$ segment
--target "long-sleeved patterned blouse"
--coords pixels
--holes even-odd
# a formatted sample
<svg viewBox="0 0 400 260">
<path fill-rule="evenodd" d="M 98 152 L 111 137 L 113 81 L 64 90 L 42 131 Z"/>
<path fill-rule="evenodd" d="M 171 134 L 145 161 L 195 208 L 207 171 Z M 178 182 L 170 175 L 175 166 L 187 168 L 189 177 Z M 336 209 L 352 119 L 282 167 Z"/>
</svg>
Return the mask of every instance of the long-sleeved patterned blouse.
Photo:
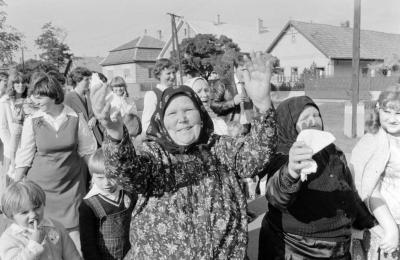
<svg viewBox="0 0 400 260">
<path fill-rule="evenodd" d="M 106 161 L 106 174 L 117 178 L 124 187 L 140 194 L 132 216 L 130 235 L 132 249 L 126 259 L 242 259 L 246 256 L 247 234 L 246 199 L 239 182 L 239 178 L 254 175 L 270 158 L 276 147 L 275 111 L 270 108 L 266 113 L 255 117 L 249 135 L 240 139 L 235 139 L 225 136 L 213 136 L 203 148 L 190 150 L 183 153 L 171 153 L 156 142 L 144 143 L 142 152 L 137 154 L 125 130 L 123 140 L 117 143 L 106 138 L 103 145 Z"/>
</svg>

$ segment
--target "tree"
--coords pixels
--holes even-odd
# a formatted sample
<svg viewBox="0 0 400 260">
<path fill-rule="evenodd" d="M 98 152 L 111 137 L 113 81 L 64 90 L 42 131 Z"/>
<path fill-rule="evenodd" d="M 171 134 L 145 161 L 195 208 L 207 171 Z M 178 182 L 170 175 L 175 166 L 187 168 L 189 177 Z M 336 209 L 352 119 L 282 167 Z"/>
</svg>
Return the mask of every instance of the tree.
<svg viewBox="0 0 400 260">
<path fill-rule="evenodd" d="M 72 55 L 69 51 L 71 50 L 68 45 L 63 42 L 67 35 L 66 31 L 60 28 L 55 26 L 50 22 L 47 23 L 42 26 L 42 33 L 35 41 L 36 45 L 44 52 L 40 54 L 40 58 L 44 61 L 48 62 L 55 65 L 59 70 L 65 65 L 67 61 Z"/>
<path fill-rule="evenodd" d="M 13 63 L 14 53 L 19 50 L 21 44 L 21 40 L 23 35 L 14 28 L 6 24 L 7 15 L 4 11 L 0 11 L 0 65 L 3 64 L 7 65 Z M 3 2 L 0 6 L 5 3 Z"/>
<path fill-rule="evenodd" d="M 218 38 L 211 34 L 197 34 L 194 38 L 184 38 L 178 47 L 180 51 L 183 70 L 184 73 L 197 74 L 206 79 L 208 79 L 213 71 L 217 72 L 221 78 L 230 78 L 233 71 L 233 62 L 235 58 L 237 58 L 240 53 L 240 47 L 229 38 L 223 35 Z M 171 52 L 172 60 L 177 61 L 177 52 Z"/>
</svg>

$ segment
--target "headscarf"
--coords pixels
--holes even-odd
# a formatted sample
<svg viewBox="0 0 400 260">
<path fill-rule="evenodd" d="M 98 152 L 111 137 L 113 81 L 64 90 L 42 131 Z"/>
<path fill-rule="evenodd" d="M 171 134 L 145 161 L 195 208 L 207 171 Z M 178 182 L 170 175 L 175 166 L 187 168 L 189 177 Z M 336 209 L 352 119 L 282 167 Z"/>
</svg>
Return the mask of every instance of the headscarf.
<svg viewBox="0 0 400 260">
<path fill-rule="evenodd" d="M 313 106 L 320 112 L 319 108 L 313 101 L 310 97 L 306 96 L 300 96 L 298 97 L 294 97 L 287 99 L 280 103 L 276 110 L 277 126 L 278 137 L 277 148 L 277 153 L 273 156 L 260 175 L 262 176 L 267 174 L 271 175 L 275 173 L 283 165 L 288 161 L 288 157 L 289 151 L 291 147 L 296 140 L 299 133 L 297 132 L 296 125 L 301 113 L 302 113 L 306 106 Z"/>
<path fill-rule="evenodd" d="M 150 124 L 146 132 L 149 139 L 156 142 L 170 153 L 184 153 L 189 152 L 193 149 L 202 145 L 207 144 L 214 130 L 212 121 L 198 96 L 190 87 L 183 85 L 168 88 L 163 92 L 160 101 L 157 105 L 150 122 Z M 164 124 L 164 113 L 170 101 L 177 95 L 183 95 L 190 98 L 199 112 L 202 123 L 202 127 L 197 141 L 189 145 L 185 146 L 176 144 L 170 136 Z"/>
<path fill-rule="evenodd" d="M 285 100 L 277 107 L 276 112 L 277 118 L 277 122 L 278 142 L 277 153 L 288 154 L 291 147 L 296 140 L 299 133 L 297 132 L 296 125 L 301 113 L 302 113 L 306 106 L 312 106 L 316 108 L 320 112 L 319 108 L 313 101 L 310 97 L 306 96 L 300 96 L 298 97 L 293 97 Z"/>
</svg>

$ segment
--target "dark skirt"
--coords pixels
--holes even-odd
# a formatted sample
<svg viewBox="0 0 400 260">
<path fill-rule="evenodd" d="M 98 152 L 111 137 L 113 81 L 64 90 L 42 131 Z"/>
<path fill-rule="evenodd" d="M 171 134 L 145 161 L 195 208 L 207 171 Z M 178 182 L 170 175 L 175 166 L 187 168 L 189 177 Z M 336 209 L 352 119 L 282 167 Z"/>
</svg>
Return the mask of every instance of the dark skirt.
<svg viewBox="0 0 400 260">
<path fill-rule="evenodd" d="M 278 230 L 268 223 L 267 217 L 265 216 L 262 222 L 259 239 L 259 251 L 258 260 L 295 260 L 326 259 L 349 260 L 351 259 L 350 252 L 350 237 L 348 240 L 339 242 L 316 239 L 310 237 L 306 237 L 285 233 Z"/>
</svg>

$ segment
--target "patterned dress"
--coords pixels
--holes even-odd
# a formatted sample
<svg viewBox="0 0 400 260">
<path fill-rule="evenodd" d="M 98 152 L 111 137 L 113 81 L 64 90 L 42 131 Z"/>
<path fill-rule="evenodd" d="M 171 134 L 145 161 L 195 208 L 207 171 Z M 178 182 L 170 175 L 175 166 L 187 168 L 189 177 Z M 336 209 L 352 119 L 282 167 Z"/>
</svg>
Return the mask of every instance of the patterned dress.
<svg viewBox="0 0 400 260">
<path fill-rule="evenodd" d="M 249 135 L 240 139 L 234 139 L 230 137 L 212 135 L 207 144 L 197 149 L 192 149 L 179 153 L 172 153 L 158 142 L 145 142 L 143 153 L 137 155 L 125 131 L 122 141 L 117 143 L 107 137 L 103 145 L 106 161 L 106 175 L 117 176 L 124 186 L 140 194 L 132 216 L 130 235 L 132 248 L 126 259 L 244 259 L 246 255 L 247 233 L 246 198 L 240 186 L 239 178 L 253 175 L 268 161 L 276 147 L 275 111 L 271 108 L 264 114 L 260 115 L 254 119 L 252 129 Z"/>
</svg>

